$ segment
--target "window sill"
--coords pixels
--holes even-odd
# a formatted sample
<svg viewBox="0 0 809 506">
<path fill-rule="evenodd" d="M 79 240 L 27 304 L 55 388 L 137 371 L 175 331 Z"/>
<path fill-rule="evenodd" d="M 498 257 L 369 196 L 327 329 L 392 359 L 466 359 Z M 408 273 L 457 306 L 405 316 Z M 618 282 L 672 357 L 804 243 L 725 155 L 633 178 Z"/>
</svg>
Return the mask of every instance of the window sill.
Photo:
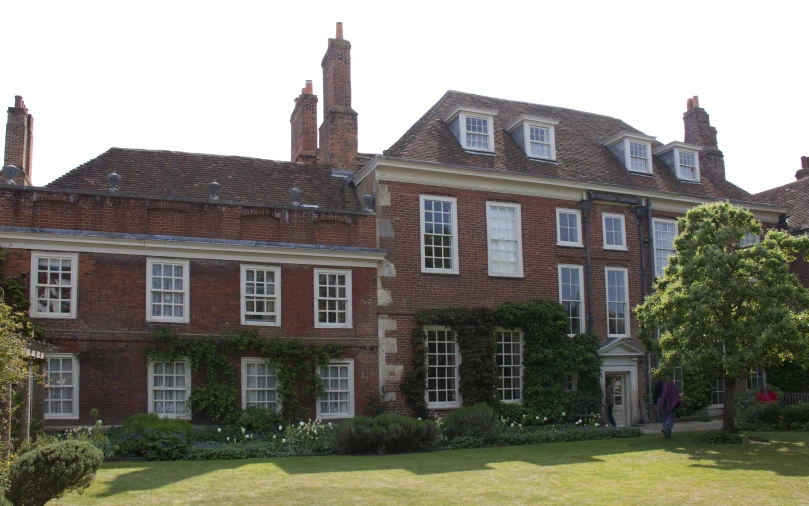
<svg viewBox="0 0 809 506">
<path fill-rule="evenodd" d="M 690 184 L 702 184 L 701 181 L 697 180 L 693 180 L 679 179 L 678 177 L 678 182 Z"/>
<path fill-rule="evenodd" d="M 313 328 L 320 329 L 352 329 L 354 325 L 348 324 L 326 324 L 316 323 Z"/>
<path fill-rule="evenodd" d="M 242 319 L 241 324 L 247 326 L 251 326 L 274 327 L 280 327 L 281 325 L 280 321 L 276 322 L 263 322 L 249 321 L 243 320 Z"/>
<path fill-rule="evenodd" d="M 45 414 L 43 417 L 44 420 L 78 420 L 79 418 L 78 414 L 71 416 L 56 416 Z"/>
<path fill-rule="evenodd" d="M 554 164 L 554 165 L 558 165 L 559 163 L 557 160 L 548 158 L 543 158 L 528 156 L 529 160 L 538 162 Z"/>
<path fill-rule="evenodd" d="M 427 402 L 427 410 L 432 410 L 457 409 L 462 407 L 462 402 L 450 403 L 431 403 Z"/>
<path fill-rule="evenodd" d="M 30 314 L 31 318 L 54 319 L 76 319 L 76 314 L 59 314 L 43 313 L 41 314 Z"/>
<path fill-rule="evenodd" d="M 557 242 L 556 245 L 561 247 L 582 248 L 583 248 L 583 244 L 581 243 L 571 243 Z"/>
<path fill-rule="evenodd" d="M 496 156 L 496 153 L 492 151 L 482 151 L 472 150 L 468 148 L 464 148 L 465 153 L 470 154 L 481 155 L 492 156 Z"/>
<path fill-rule="evenodd" d="M 430 269 L 422 268 L 421 273 L 426 274 L 437 274 L 452 275 L 456 275 L 460 274 L 458 270 L 450 271 L 452 270 L 434 270 Z"/>
<path fill-rule="evenodd" d="M 147 318 L 146 320 L 147 322 L 156 323 L 172 323 L 185 324 L 190 323 L 190 319 L 166 319 L 160 318 L 162 319 L 154 318 Z"/>
<path fill-rule="evenodd" d="M 632 171 L 634 170 L 627 169 L 627 170 L 631 175 L 635 175 L 651 177 L 654 178 L 654 173 L 650 172 Z"/>
<path fill-rule="evenodd" d="M 502 400 L 498 401 L 501 402 L 505 404 L 508 404 L 521 405 L 521 400 Z"/>
<path fill-rule="evenodd" d="M 503 278 L 522 279 L 525 277 L 523 272 L 520 272 L 515 274 L 495 273 L 490 272 L 489 271 L 488 276 L 494 278 Z"/>
<path fill-rule="evenodd" d="M 606 246 L 606 244 L 603 248 L 604 250 L 609 251 L 620 251 L 627 252 L 629 248 L 625 247 L 618 247 Z"/>
</svg>

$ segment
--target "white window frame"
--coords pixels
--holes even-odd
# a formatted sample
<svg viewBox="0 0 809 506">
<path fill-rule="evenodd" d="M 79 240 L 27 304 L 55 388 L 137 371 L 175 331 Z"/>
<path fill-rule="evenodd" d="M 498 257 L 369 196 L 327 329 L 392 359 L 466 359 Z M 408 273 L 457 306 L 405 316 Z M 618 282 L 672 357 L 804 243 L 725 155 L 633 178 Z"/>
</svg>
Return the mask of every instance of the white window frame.
<svg viewBox="0 0 809 506">
<path fill-rule="evenodd" d="M 576 372 L 565 372 L 565 392 L 577 392 L 578 376 Z M 568 381 L 569 377 L 572 384 L 572 388 L 568 388 Z"/>
<path fill-rule="evenodd" d="M 31 253 L 30 298 L 30 316 L 36 318 L 73 319 L 77 317 L 78 268 L 78 253 L 43 252 L 35 251 Z M 41 312 L 38 310 L 37 297 L 37 287 L 40 286 L 38 282 L 38 262 L 40 258 L 68 260 L 72 263 L 70 265 L 71 285 L 58 285 L 62 288 L 71 288 L 70 313 L 61 313 Z"/>
<path fill-rule="evenodd" d="M 747 232 L 744 237 L 739 240 L 738 247 L 741 248 L 745 248 L 760 243 L 760 236 L 756 235 L 751 232 Z"/>
<path fill-rule="evenodd" d="M 755 391 L 760 389 L 762 386 L 767 384 L 766 371 L 763 367 L 759 366 L 749 375 L 748 375 L 746 384 L 747 390 L 751 390 Z"/>
<path fill-rule="evenodd" d="M 348 382 L 349 400 L 348 405 L 349 409 L 349 413 L 345 414 L 322 413 L 321 405 L 322 399 L 319 397 L 316 401 L 316 419 L 338 419 L 353 418 L 355 415 L 355 402 L 354 373 L 354 358 L 329 359 L 329 365 L 348 365 Z M 317 372 L 320 377 L 322 369 L 318 365 Z"/>
<path fill-rule="evenodd" d="M 726 395 L 727 390 L 724 377 L 715 377 L 712 384 L 711 399 L 711 403 L 710 407 L 716 408 L 724 406 L 724 396 Z M 718 394 L 722 393 L 721 394 L 723 398 L 723 402 L 716 404 L 713 402 L 715 392 L 718 399 Z M 722 389 L 720 390 L 717 388 L 721 382 Z"/>
<path fill-rule="evenodd" d="M 583 233 L 582 228 L 581 211 L 577 209 L 563 208 L 556 208 L 556 228 L 557 244 L 558 246 L 581 247 L 583 246 L 582 237 Z M 565 241 L 562 241 L 561 236 L 561 230 L 560 215 L 561 213 L 570 214 L 575 214 L 576 216 L 578 242 Z"/>
<path fill-rule="evenodd" d="M 353 303 L 352 280 L 352 269 L 314 269 L 314 325 L 315 328 L 353 328 L 352 309 Z M 345 275 L 346 283 L 346 319 L 345 323 L 325 323 L 319 322 L 319 274 L 327 274 Z"/>
<path fill-rule="evenodd" d="M 585 321 L 585 316 L 584 277 L 583 265 L 569 264 L 558 264 L 557 272 L 558 276 L 558 287 L 559 301 L 564 307 L 564 302 L 567 302 L 562 297 L 563 293 L 562 286 L 562 269 L 574 269 L 579 272 L 580 298 L 578 301 L 580 304 L 580 323 L 581 333 L 586 332 Z M 576 334 L 568 334 L 569 337 L 573 337 Z M 568 328 L 570 325 L 570 321 L 568 316 Z"/>
<path fill-rule="evenodd" d="M 626 224 L 626 219 L 625 215 L 617 213 L 608 213 L 604 212 L 602 215 L 602 224 L 603 248 L 607 250 L 628 251 L 627 243 Z M 622 246 L 608 244 L 607 239 L 607 230 L 606 223 L 608 218 L 620 220 L 621 226 L 621 236 L 623 244 Z"/>
<path fill-rule="evenodd" d="M 276 395 L 275 400 L 276 410 L 273 412 L 280 413 L 281 409 L 280 397 L 278 392 L 277 371 L 277 366 L 260 357 L 241 357 L 241 389 L 242 409 L 247 409 L 248 405 L 247 394 L 247 365 L 258 365 L 263 364 L 269 367 L 276 367 L 276 388 L 256 388 L 251 390 L 274 390 Z"/>
<path fill-rule="evenodd" d="M 512 387 L 507 389 L 502 386 L 503 376 L 500 375 L 500 367 L 498 364 L 498 378 L 497 395 L 500 402 L 511 404 L 521 404 L 523 396 L 524 386 L 523 378 L 524 376 L 524 334 L 521 330 L 515 329 L 507 329 L 498 327 L 494 331 L 497 337 L 498 345 L 498 352 L 496 352 L 496 359 L 499 354 L 499 341 L 500 337 L 497 333 L 509 332 L 518 335 L 520 348 L 519 357 L 519 379 L 520 383 L 518 389 Z M 518 390 L 519 399 L 500 399 L 500 392 L 507 390 Z M 510 356 L 516 355 L 513 353 L 506 354 Z M 512 365 L 503 367 L 516 367 Z M 509 376 L 509 378 L 514 378 L 514 376 Z"/>
<path fill-rule="evenodd" d="M 454 109 L 444 120 L 445 123 L 451 123 L 457 116 L 458 122 L 458 130 L 459 134 L 458 139 L 462 148 L 466 151 L 473 153 L 495 153 L 495 143 L 494 136 L 495 132 L 494 117 L 498 112 L 494 110 L 482 109 L 461 106 Z M 468 118 L 484 119 L 488 121 L 488 131 L 487 149 L 473 148 L 467 146 L 467 137 L 466 120 Z"/>
<path fill-rule="evenodd" d="M 186 323 L 190 322 L 190 261 L 182 259 L 154 258 L 147 258 L 146 273 L 146 321 L 163 322 Z M 179 317 L 152 316 L 152 295 L 153 291 L 163 291 L 161 290 L 153 290 L 152 285 L 152 268 L 155 263 L 160 264 L 174 264 L 183 266 L 183 317 Z"/>
<path fill-rule="evenodd" d="M 79 392 L 80 380 L 79 361 L 74 354 L 66 353 L 48 353 L 43 356 L 47 365 L 51 359 L 63 360 L 68 358 L 72 360 L 72 372 L 71 370 L 73 384 L 72 403 L 72 413 L 67 416 L 63 413 L 43 413 L 45 420 L 70 420 L 79 419 Z M 47 383 L 49 376 L 47 376 L 45 386 L 45 398 L 44 403 L 50 403 L 49 387 Z"/>
<path fill-rule="evenodd" d="M 631 309 L 629 295 L 629 288 L 628 269 L 624 267 L 605 267 L 605 296 L 606 300 L 607 332 L 607 337 L 628 337 L 630 333 L 631 316 L 630 313 Z M 625 323 L 623 333 L 611 333 L 609 327 L 609 322 L 610 318 L 609 313 L 609 306 L 610 302 L 609 291 L 609 272 L 618 271 L 623 272 L 624 278 L 624 296 L 626 308 L 624 313 L 625 315 L 624 319 Z"/>
<path fill-rule="evenodd" d="M 174 364 L 181 362 L 185 364 L 184 370 L 186 398 L 185 397 L 186 409 L 181 413 L 157 413 L 159 417 L 166 418 L 191 420 L 192 416 L 192 412 L 190 407 L 191 381 L 191 376 L 190 361 L 187 356 L 170 362 Z M 155 362 L 170 363 L 159 360 L 157 361 L 149 360 L 148 365 L 148 413 L 154 413 L 154 366 Z M 172 387 L 171 389 L 177 391 L 178 388 Z"/>
<path fill-rule="evenodd" d="M 458 218 L 457 197 L 436 196 L 423 194 L 419 196 L 419 209 L 421 260 L 421 273 L 459 274 L 458 255 Z M 452 207 L 452 237 L 452 248 L 451 255 L 452 269 L 438 268 L 430 268 L 426 267 L 425 247 L 425 229 L 424 204 L 425 200 L 451 203 Z"/>
<path fill-rule="evenodd" d="M 462 399 L 459 387 L 460 385 L 460 376 L 461 354 L 457 339 L 457 333 L 448 327 L 442 326 L 424 326 L 425 339 L 429 347 L 429 339 L 428 331 L 444 331 L 449 332 L 453 335 L 455 347 L 454 358 L 455 356 L 455 401 L 439 401 L 431 402 L 429 399 L 429 387 L 427 383 L 425 386 L 425 398 L 428 409 L 441 409 L 458 408 L 462 406 Z M 425 359 L 429 364 L 429 348 L 425 355 Z M 429 382 L 429 365 L 427 365 L 428 370 L 426 382 Z"/>
<path fill-rule="evenodd" d="M 639 139 L 626 137 L 624 140 L 625 154 L 625 165 L 628 171 L 640 174 L 653 174 L 652 155 L 652 148 L 651 143 Z M 631 143 L 646 145 L 646 155 L 647 169 L 649 170 L 643 171 L 637 170 L 632 168 Z M 641 157 L 633 157 L 637 159 Z"/>
<path fill-rule="evenodd" d="M 494 277 L 524 277 L 523 266 L 521 223 L 521 204 L 486 201 L 487 242 L 488 256 L 488 275 Z M 494 208 L 507 208 L 515 210 L 515 218 L 516 222 L 515 226 L 516 240 L 516 273 L 506 273 L 494 271 L 492 267 L 492 245 L 493 239 L 491 235 L 491 229 L 490 212 Z"/>
<path fill-rule="evenodd" d="M 493 118 L 485 115 L 477 115 L 461 113 L 459 116 L 459 125 L 463 140 L 463 149 L 471 151 L 476 151 L 493 152 L 494 148 L 493 135 L 494 131 L 493 124 Z M 485 134 L 469 132 L 467 128 L 467 120 L 478 120 L 486 122 L 487 133 Z M 486 135 L 487 146 L 486 148 L 476 147 L 470 147 L 468 144 L 468 136 L 470 133 L 481 136 Z"/>
<path fill-rule="evenodd" d="M 272 326 L 281 326 L 281 307 L 282 303 L 281 288 L 281 268 L 276 266 L 242 264 L 240 268 L 241 325 Z M 246 288 L 247 281 L 246 276 L 248 270 L 274 271 L 275 303 L 275 309 L 276 321 L 272 322 L 248 320 L 246 310 L 247 297 Z"/>
<path fill-rule="evenodd" d="M 674 161 L 677 178 L 683 181 L 692 182 L 700 182 L 699 153 L 691 150 L 678 148 L 674 148 Z M 694 156 L 695 164 L 695 179 L 683 177 L 683 174 L 681 170 L 680 153 L 689 153 Z"/>
<path fill-rule="evenodd" d="M 657 252 L 658 250 L 658 242 L 655 237 L 656 231 L 656 224 L 659 223 L 673 224 L 675 232 L 674 238 L 672 241 L 672 253 L 667 256 L 666 258 L 676 255 L 676 251 L 674 248 L 673 241 L 679 234 L 679 228 L 676 220 L 659 218 L 652 218 L 652 225 L 653 249 L 654 260 L 655 277 L 662 277 L 664 269 L 660 269 Z"/>
<path fill-rule="evenodd" d="M 529 159 L 544 161 L 556 161 L 557 154 L 555 144 L 555 127 L 559 122 L 553 119 L 522 115 L 505 127 L 505 130 L 511 133 L 521 128 L 523 141 L 521 146 Z M 549 133 L 550 157 L 543 157 L 533 154 L 531 150 L 531 127 L 548 129 Z"/>
</svg>

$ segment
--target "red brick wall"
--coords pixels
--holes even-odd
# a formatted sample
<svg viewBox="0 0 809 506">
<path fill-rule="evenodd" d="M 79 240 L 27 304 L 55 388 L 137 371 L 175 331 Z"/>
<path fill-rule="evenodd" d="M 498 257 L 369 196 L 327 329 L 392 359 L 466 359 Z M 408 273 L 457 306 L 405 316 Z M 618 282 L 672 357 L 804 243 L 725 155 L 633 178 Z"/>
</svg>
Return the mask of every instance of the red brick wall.
<svg viewBox="0 0 809 506">
<path fill-rule="evenodd" d="M 329 46 L 322 61 L 323 77 L 323 122 L 320 128 L 320 143 L 319 154 L 321 163 L 344 169 L 355 170 L 358 150 L 358 137 L 357 114 L 351 107 L 351 71 L 350 56 L 351 44 L 345 39 L 329 39 Z"/>
<path fill-rule="evenodd" d="M 291 162 L 313 163 L 317 162 L 318 137 L 317 126 L 317 108 L 318 100 L 317 96 L 303 92 L 296 100 L 296 104 L 291 117 Z"/>
<path fill-rule="evenodd" d="M 87 195 L 7 187 L 0 191 L 0 226 L 35 227 L 141 234 L 153 234 L 225 239 L 310 244 L 317 240 L 316 244 L 359 247 L 376 247 L 375 215 L 326 213 L 305 209 L 288 209 L 155 199 L 147 199 L 109 195 Z"/>
</svg>

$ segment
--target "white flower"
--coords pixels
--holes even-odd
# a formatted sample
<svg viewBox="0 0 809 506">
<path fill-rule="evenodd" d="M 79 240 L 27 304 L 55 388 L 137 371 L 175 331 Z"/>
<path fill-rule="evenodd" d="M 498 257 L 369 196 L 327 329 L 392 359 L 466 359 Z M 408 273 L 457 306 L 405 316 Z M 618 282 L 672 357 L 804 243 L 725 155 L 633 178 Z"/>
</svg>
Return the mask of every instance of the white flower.
<svg viewBox="0 0 809 506">
<path fill-rule="evenodd" d="M 306 424 L 302 421 L 300 422 L 299 423 L 300 426 L 304 426 Z"/>
<path fill-rule="evenodd" d="M 98 420 L 97 422 L 99 425 L 103 424 L 103 421 L 102 420 Z"/>
<path fill-rule="evenodd" d="M 229 440 L 230 442 L 230 437 L 229 436 L 226 438 L 228 442 Z"/>
<path fill-rule="evenodd" d="M 536 420 L 539 420 L 539 416 L 536 416 Z"/>
<path fill-rule="evenodd" d="M 280 431 L 284 430 L 283 429 L 283 426 L 279 426 L 278 429 Z"/>
<path fill-rule="evenodd" d="M 244 435 L 245 433 L 245 428 L 243 427 L 241 427 L 241 431 Z"/>
<path fill-rule="evenodd" d="M 562 416 L 565 416 L 567 414 L 564 412 L 562 412 Z"/>
<path fill-rule="evenodd" d="M 276 439 L 276 437 L 277 436 L 273 435 L 273 439 Z"/>
<path fill-rule="evenodd" d="M 423 419 L 420 417 L 418 417 L 418 420 L 420 421 Z"/>
<path fill-rule="evenodd" d="M 221 433 L 221 428 L 218 428 L 218 432 Z"/>
<path fill-rule="evenodd" d="M 582 423 L 582 421 L 580 418 L 577 423 Z"/>
<path fill-rule="evenodd" d="M 599 423 L 595 423 L 595 426 L 598 427 L 599 425 Z"/>
<path fill-rule="evenodd" d="M 547 416 L 543 418 L 543 421 L 547 421 Z"/>
<path fill-rule="evenodd" d="M 282 439 L 282 443 L 286 443 L 286 439 Z"/>
</svg>

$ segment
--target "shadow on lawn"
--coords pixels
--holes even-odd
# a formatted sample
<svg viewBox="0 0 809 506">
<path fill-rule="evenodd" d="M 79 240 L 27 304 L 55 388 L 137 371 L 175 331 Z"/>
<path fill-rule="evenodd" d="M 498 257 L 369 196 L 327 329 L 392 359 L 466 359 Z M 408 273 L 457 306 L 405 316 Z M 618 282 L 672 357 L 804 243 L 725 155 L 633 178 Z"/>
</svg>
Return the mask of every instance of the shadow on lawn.
<svg viewBox="0 0 809 506">
<path fill-rule="evenodd" d="M 137 492 L 158 489 L 171 484 L 213 472 L 238 468 L 248 463 L 255 463 L 255 460 L 222 460 L 218 461 L 170 462 L 144 462 L 140 463 L 122 462 L 104 463 L 101 470 L 116 470 L 131 469 L 131 472 L 117 475 L 109 485 L 107 490 L 100 494 L 100 497 L 107 497 L 126 492 Z"/>
<path fill-rule="evenodd" d="M 773 440 L 767 442 L 755 442 L 746 444 L 703 445 L 689 442 L 695 433 L 675 434 L 668 448 L 662 445 L 666 451 L 687 456 L 694 461 L 692 467 L 720 470 L 755 470 L 774 473 L 783 476 L 804 477 L 809 475 L 809 444 L 795 440 L 790 436 L 791 441 L 778 441 L 778 434 L 760 434 Z"/>
</svg>

